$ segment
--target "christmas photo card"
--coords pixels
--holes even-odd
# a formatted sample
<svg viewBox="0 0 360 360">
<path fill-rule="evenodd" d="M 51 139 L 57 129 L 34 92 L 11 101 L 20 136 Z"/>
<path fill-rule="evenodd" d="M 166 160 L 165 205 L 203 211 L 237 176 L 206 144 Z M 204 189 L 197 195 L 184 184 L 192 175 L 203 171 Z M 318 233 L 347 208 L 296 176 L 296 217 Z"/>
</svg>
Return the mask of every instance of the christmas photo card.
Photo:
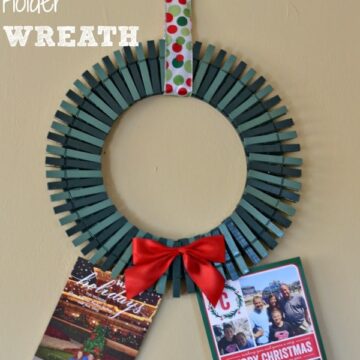
<svg viewBox="0 0 360 360">
<path fill-rule="evenodd" d="M 158 309 L 162 297 L 155 292 L 147 291 L 130 300 L 126 299 L 123 277 L 112 279 L 110 272 L 104 272 L 90 264 L 87 260 L 79 258 L 69 278 L 35 355 L 34 360 L 130 360 L 135 358 L 146 333 Z"/>
<path fill-rule="evenodd" d="M 212 306 L 204 295 L 199 295 L 199 301 L 212 353 L 214 360 L 326 360 L 326 357 L 300 259 L 297 258 L 256 268 L 248 274 L 235 281 L 227 281 L 223 294 L 216 307 Z"/>
</svg>

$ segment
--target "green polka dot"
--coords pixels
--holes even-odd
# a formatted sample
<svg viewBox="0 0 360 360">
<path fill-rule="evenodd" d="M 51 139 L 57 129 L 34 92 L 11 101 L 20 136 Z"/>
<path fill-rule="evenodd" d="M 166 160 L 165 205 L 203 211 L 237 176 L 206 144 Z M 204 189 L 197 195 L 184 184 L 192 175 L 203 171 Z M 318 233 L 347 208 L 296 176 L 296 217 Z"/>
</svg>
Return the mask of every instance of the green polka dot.
<svg viewBox="0 0 360 360">
<path fill-rule="evenodd" d="M 176 85 L 180 85 L 184 83 L 184 79 L 183 76 L 179 75 L 178 75 L 176 76 L 175 76 L 173 80 Z"/>
<path fill-rule="evenodd" d="M 186 36 L 190 35 L 190 29 L 186 28 L 184 28 L 181 30 L 181 34 L 184 36 Z"/>
<path fill-rule="evenodd" d="M 166 45 L 170 45 L 172 42 L 172 38 L 168 33 L 166 36 L 165 42 L 166 40 Z"/>
<path fill-rule="evenodd" d="M 186 49 L 190 51 L 192 50 L 192 42 L 191 41 L 187 43 L 186 44 Z"/>
<path fill-rule="evenodd" d="M 181 68 L 183 66 L 184 62 L 182 61 L 177 61 L 175 58 L 172 63 L 173 67 L 176 68 Z"/>
<path fill-rule="evenodd" d="M 166 49 L 166 57 L 169 57 L 170 55 L 171 54 L 169 49 Z"/>
<path fill-rule="evenodd" d="M 180 44 L 181 45 L 185 44 L 185 40 L 186 41 L 184 37 L 177 37 L 176 39 L 176 43 Z"/>
<path fill-rule="evenodd" d="M 187 71 L 185 72 L 192 73 L 192 62 L 191 60 L 188 60 L 185 62 L 184 69 Z"/>
<path fill-rule="evenodd" d="M 172 14 L 172 15 L 176 17 L 177 16 L 181 13 L 181 7 L 177 5 L 173 5 L 169 7 L 168 12 Z"/>
<path fill-rule="evenodd" d="M 186 17 L 182 16 L 177 19 L 177 24 L 180 26 L 184 26 L 188 24 L 188 21 Z"/>
<path fill-rule="evenodd" d="M 191 10 L 189 8 L 185 8 L 183 12 L 186 17 L 190 17 L 191 15 Z"/>
<path fill-rule="evenodd" d="M 169 81 L 172 77 L 172 71 L 169 69 L 167 69 L 166 72 L 166 80 Z"/>
</svg>

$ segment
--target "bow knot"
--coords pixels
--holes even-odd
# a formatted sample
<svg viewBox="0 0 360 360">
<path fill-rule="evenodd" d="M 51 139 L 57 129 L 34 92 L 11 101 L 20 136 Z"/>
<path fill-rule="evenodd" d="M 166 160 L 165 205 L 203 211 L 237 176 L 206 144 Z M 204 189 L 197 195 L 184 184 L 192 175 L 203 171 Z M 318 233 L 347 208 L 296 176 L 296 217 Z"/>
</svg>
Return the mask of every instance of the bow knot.
<svg viewBox="0 0 360 360">
<path fill-rule="evenodd" d="M 186 248 L 182 247 L 179 247 L 178 250 L 181 255 L 184 255 L 186 252 Z"/>
<path fill-rule="evenodd" d="M 217 236 L 211 236 L 202 238 L 186 246 L 174 247 L 167 247 L 153 240 L 140 238 L 133 238 L 133 261 L 134 265 L 125 271 L 125 278 L 126 294 L 128 298 L 132 298 L 150 287 L 167 271 L 174 259 L 178 256 L 182 256 L 184 267 L 189 276 L 208 298 L 211 303 L 215 306 L 221 296 L 225 282 L 224 278 L 210 262 L 217 262 L 221 263 L 225 262 L 225 241 L 222 235 Z"/>
</svg>

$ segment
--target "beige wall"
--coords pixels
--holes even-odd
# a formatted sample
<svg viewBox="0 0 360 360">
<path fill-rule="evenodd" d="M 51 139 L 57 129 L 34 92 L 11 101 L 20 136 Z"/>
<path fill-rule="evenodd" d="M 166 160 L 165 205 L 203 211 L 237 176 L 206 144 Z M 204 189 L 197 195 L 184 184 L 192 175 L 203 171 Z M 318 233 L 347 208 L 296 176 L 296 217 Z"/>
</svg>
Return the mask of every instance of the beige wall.
<svg viewBox="0 0 360 360">
<path fill-rule="evenodd" d="M 194 0 L 196 38 L 222 47 L 247 62 L 268 79 L 289 107 L 291 116 L 295 119 L 304 158 L 302 198 L 293 224 L 277 249 L 267 258 L 269 262 L 300 255 L 303 259 L 329 359 L 358 359 L 356 346 L 359 335 L 359 243 L 358 235 L 360 190 L 358 170 L 360 77 L 358 37 L 360 29 L 360 6 L 358 1 L 322 0 Z M 1 105 L 0 140 L 1 185 L 0 208 L 1 249 L 0 274 L 1 303 L 0 310 L 0 358 L 16 360 L 30 359 L 39 342 L 68 274 L 79 252 L 72 247 L 52 210 L 46 186 L 44 161 L 47 132 L 58 104 L 76 77 L 111 50 L 104 48 L 80 49 L 36 49 L 32 47 L 10 49 L 1 31 L 0 36 Z M 105 162 L 107 183 L 116 202 L 136 223 L 156 232 L 171 236 L 181 236 L 214 226 L 231 211 L 241 194 L 245 171 L 242 148 L 229 124 L 214 110 L 195 100 L 161 98 L 142 102 L 129 111 L 109 141 Z M 58 15 L 0 15 L 0 25 L 24 24 L 78 25 L 93 24 L 140 25 L 140 40 L 161 38 L 163 1 L 106 0 L 61 0 Z M 211 358 L 195 296 L 186 296 L 176 300 L 167 295 L 138 359 L 186 359 L 203 360 Z M 175 119 L 169 119 L 167 113 L 177 111 Z M 181 105 L 189 105 L 190 109 L 181 109 Z"/>
</svg>

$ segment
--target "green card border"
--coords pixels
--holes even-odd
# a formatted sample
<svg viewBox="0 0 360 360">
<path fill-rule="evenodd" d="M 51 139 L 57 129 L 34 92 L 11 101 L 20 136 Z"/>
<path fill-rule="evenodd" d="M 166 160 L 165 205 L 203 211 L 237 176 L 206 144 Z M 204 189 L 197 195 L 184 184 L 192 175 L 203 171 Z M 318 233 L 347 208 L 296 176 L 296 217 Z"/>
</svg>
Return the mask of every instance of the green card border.
<svg viewBox="0 0 360 360">
<path fill-rule="evenodd" d="M 286 265 L 296 265 L 299 271 L 303 285 L 304 291 L 308 304 L 311 316 L 314 324 L 315 334 L 318 341 L 319 346 L 321 355 L 323 360 L 327 360 L 327 356 L 325 350 L 324 344 L 321 335 L 319 326 L 309 288 L 302 262 L 300 257 L 296 257 L 277 262 L 263 265 L 252 268 L 250 272 L 244 276 L 252 274 L 266 270 L 274 269 Z M 197 291 L 197 297 L 203 322 L 204 322 L 206 333 L 212 356 L 212 360 L 220 360 L 217 354 L 216 346 L 213 340 L 212 334 L 206 311 L 205 305 L 200 291 Z"/>
</svg>

